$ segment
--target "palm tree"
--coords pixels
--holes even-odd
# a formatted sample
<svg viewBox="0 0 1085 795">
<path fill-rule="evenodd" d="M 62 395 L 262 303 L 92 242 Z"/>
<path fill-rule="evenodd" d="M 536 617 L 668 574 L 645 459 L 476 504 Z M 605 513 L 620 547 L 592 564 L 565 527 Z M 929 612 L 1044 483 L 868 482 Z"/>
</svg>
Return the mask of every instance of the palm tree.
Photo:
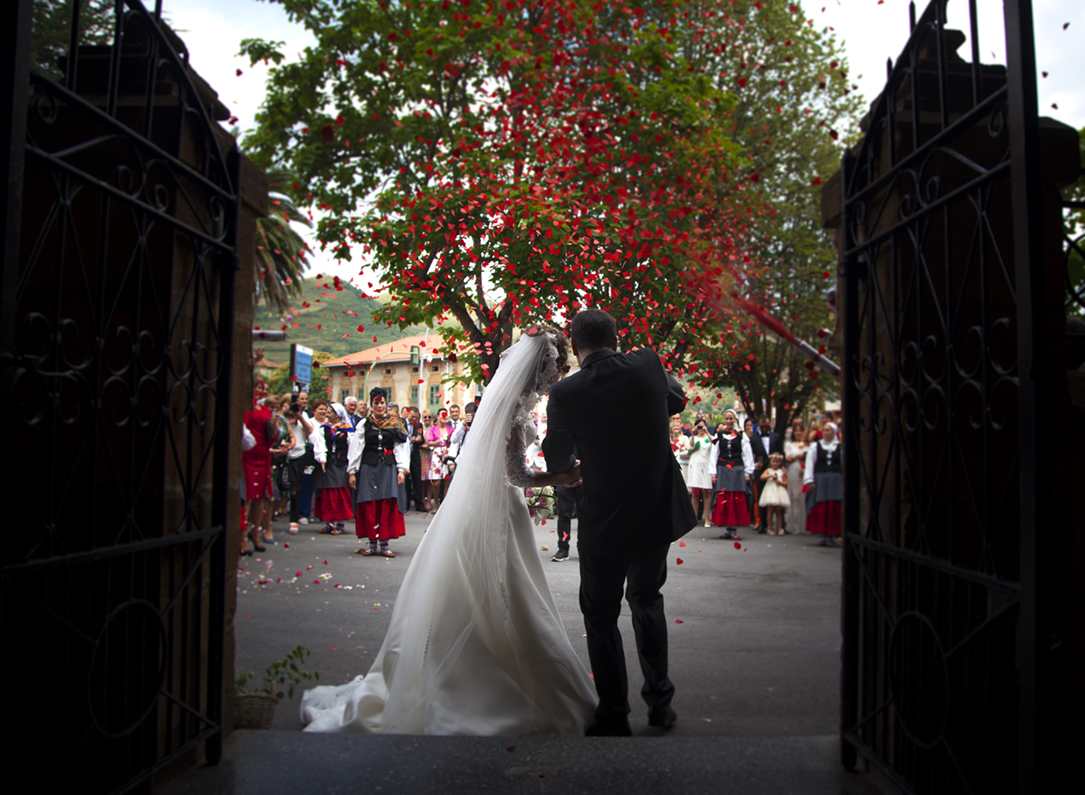
<svg viewBox="0 0 1085 795">
<path fill-rule="evenodd" d="M 302 292 L 301 276 L 308 264 L 309 246 L 291 224 L 297 222 L 311 228 L 311 223 L 296 207 L 286 192 L 294 179 L 292 173 L 280 168 L 271 168 L 266 173 L 269 184 L 269 197 L 271 208 L 268 216 L 257 219 L 255 294 L 257 302 L 262 297 L 268 307 L 282 313 L 288 312 L 290 296 L 300 296 Z"/>
</svg>

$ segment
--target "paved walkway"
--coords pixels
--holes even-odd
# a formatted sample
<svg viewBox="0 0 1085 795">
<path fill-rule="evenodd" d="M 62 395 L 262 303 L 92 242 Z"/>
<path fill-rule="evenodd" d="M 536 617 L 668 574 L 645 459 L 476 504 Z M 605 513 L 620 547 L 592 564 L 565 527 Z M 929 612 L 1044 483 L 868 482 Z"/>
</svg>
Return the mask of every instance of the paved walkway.
<svg viewBox="0 0 1085 795">
<path fill-rule="evenodd" d="M 665 736 L 647 726 L 645 708 L 638 702 L 639 672 L 627 609 L 621 618 L 630 673 L 633 739 L 455 738 L 323 736 L 301 735 L 297 710 L 300 692 L 279 704 L 272 733 L 237 732 L 228 743 L 226 758 L 218 767 L 193 770 L 165 791 L 243 793 L 378 790 L 388 792 L 546 791 L 569 792 L 878 792 L 869 774 L 844 774 L 837 763 L 840 550 L 814 546 L 815 536 L 773 537 L 747 533 L 740 545 L 715 538 L 720 531 L 697 528 L 673 546 L 665 594 L 679 723 Z M 239 577 L 236 671 L 259 671 L 299 643 L 313 649 L 307 668 L 320 672 L 320 684 L 344 683 L 368 668 L 385 634 L 402 577 L 429 519 L 415 513 L 407 517 L 407 536 L 394 545 L 396 559 L 364 558 L 352 553 L 359 545 L 354 536 L 324 536 L 311 525 L 291 537 L 276 523 L 277 545 L 245 561 Z M 587 660 L 582 623 L 577 606 L 578 570 L 575 553 L 567 563 L 552 563 L 555 522 L 535 528 L 558 606 L 575 649 Z"/>
</svg>

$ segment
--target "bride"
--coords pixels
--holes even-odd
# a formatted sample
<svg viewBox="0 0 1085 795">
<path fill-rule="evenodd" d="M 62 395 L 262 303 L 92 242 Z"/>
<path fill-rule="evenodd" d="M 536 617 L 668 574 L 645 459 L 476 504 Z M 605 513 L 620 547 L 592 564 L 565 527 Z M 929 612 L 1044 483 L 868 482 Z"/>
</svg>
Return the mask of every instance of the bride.
<svg viewBox="0 0 1085 795">
<path fill-rule="evenodd" d="M 560 619 L 543 570 L 522 488 L 526 486 L 567 485 L 579 480 L 579 468 L 560 475 L 531 472 L 524 453 L 536 434 L 530 413 L 541 396 L 560 378 L 567 359 L 566 339 L 557 330 L 531 328 L 503 354 L 501 364 L 481 402 L 446 499 L 429 526 L 404 577 L 386 636 L 369 673 L 339 687 L 318 687 L 303 694 L 300 714 L 307 730 L 479 736 L 552 734 L 581 735 L 593 722 L 597 696 L 589 674 L 573 650 Z"/>
</svg>

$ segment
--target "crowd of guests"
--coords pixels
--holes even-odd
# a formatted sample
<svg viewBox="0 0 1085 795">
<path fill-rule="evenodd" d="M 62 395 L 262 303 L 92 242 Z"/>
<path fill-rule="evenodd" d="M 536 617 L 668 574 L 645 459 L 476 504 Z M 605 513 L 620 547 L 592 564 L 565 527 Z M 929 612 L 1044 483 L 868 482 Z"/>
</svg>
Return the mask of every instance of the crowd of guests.
<svg viewBox="0 0 1085 795">
<path fill-rule="evenodd" d="M 401 410 L 382 387 L 371 390 L 367 403 L 352 396 L 339 403 L 322 398 L 310 402 L 308 392 L 268 396 L 258 382 L 252 411 L 245 412 L 243 430 L 243 501 L 241 555 L 251 555 L 275 544 L 271 520 L 288 516 L 291 535 L 311 520 L 322 523 L 321 534 L 345 535 L 347 522 L 353 520 L 356 537 L 368 542 L 356 551 L 363 556 L 395 557 L 389 542 L 405 533 L 403 517 L 411 504 L 419 514 L 435 513 L 445 496 L 455 470 L 455 459 L 467 439 L 477 405 L 444 407 L 435 413 L 411 405 Z"/>
<path fill-rule="evenodd" d="M 741 540 L 740 528 L 751 527 L 763 534 L 812 533 L 820 536 L 819 545 L 836 546 L 841 529 L 842 476 L 838 426 L 829 419 L 816 416 L 807 424 L 801 417 L 794 420 L 783 437 L 774 431 L 769 416 L 761 417 L 759 424 L 747 416 L 740 431 L 738 413 L 727 409 L 719 423 L 711 425 L 705 413 L 699 413 L 691 426 L 683 426 L 679 416 L 672 418 L 671 438 L 673 450 L 680 465 L 695 512 L 706 528 L 714 526 L 725 528 L 720 538 Z"/>
<path fill-rule="evenodd" d="M 307 392 L 284 395 L 263 395 L 258 389 L 253 411 L 245 413 L 242 556 L 275 544 L 271 520 L 288 516 L 290 534 L 312 519 L 324 524 L 319 532 L 342 536 L 353 519 L 356 537 L 367 542 L 356 552 L 365 556 L 395 557 L 389 542 L 405 533 L 403 516 L 411 505 L 422 515 L 438 510 L 455 472 L 455 460 L 467 440 L 477 404 L 452 405 L 435 412 L 409 405 L 401 410 L 381 387 L 370 391 L 368 403 L 349 396 L 342 404 L 320 399 L 310 402 Z M 684 427 L 679 416 L 672 417 L 671 440 L 695 513 L 705 527 L 723 527 L 722 539 L 741 540 L 740 530 L 748 527 L 766 535 L 810 533 L 820 536 L 819 545 L 836 546 L 841 530 L 842 476 L 838 426 L 828 418 L 795 419 L 783 436 L 773 431 L 770 417 L 740 421 L 736 412 L 728 409 L 714 426 L 703 412 Z M 576 516 L 580 495 L 578 486 L 556 489 L 558 548 L 553 560 L 559 562 L 569 557 L 571 519 Z M 529 466 L 544 468 L 539 451 L 546 432 L 546 412 L 537 415 L 538 439 L 527 450 Z"/>
</svg>

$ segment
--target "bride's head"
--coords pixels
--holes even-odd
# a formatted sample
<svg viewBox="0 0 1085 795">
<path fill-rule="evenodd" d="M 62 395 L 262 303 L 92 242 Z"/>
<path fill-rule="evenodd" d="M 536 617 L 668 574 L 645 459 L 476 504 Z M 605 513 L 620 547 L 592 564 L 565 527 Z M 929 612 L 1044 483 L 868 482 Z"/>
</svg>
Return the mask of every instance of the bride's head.
<svg viewBox="0 0 1085 795">
<path fill-rule="evenodd" d="M 568 370 L 568 341 L 560 330 L 549 327 L 531 326 L 523 332 L 529 337 L 545 337 L 547 345 L 540 360 L 531 389 L 538 394 L 543 394 L 547 392 L 550 385 L 557 382 Z"/>
</svg>

